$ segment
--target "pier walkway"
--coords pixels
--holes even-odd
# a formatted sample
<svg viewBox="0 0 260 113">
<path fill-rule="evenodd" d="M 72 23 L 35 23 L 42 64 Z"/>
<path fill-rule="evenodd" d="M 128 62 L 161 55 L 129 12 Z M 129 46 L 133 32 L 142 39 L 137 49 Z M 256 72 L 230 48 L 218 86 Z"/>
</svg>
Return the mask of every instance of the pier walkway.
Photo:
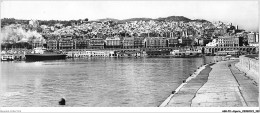
<svg viewBox="0 0 260 113">
<path fill-rule="evenodd" d="M 258 107 L 259 103 L 258 102 L 259 93 L 258 84 L 236 68 L 234 64 L 238 62 L 238 60 L 232 60 L 228 61 L 222 61 L 217 63 L 213 65 L 209 65 L 203 70 L 200 73 L 197 77 L 190 80 L 175 94 L 173 96 L 165 107 L 248 107 Z"/>
</svg>

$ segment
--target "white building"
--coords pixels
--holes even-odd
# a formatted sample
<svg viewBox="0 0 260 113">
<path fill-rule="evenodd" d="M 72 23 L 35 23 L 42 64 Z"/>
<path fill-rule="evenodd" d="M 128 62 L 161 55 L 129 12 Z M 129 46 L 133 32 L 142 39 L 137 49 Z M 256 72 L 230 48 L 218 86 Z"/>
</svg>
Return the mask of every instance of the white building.
<svg viewBox="0 0 260 113">
<path fill-rule="evenodd" d="M 217 39 L 213 39 L 212 42 L 211 42 L 205 45 L 208 46 L 212 46 L 216 47 L 214 46 L 225 47 L 234 47 L 239 46 L 239 38 L 238 37 L 228 36 L 223 36 L 219 37 Z"/>
<path fill-rule="evenodd" d="M 206 46 L 213 46 L 214 47 L 218 45 L 218 43 L 216 39 L 213 39 L 211 43 L 210 41 L 207 45 L 206 43 Z"/>
<path fill-rule="evenodd" d="M 249 46 L 259 46 L 259 33 L 252 32 L 248 34 L 248 40 Z"/>
</svg>

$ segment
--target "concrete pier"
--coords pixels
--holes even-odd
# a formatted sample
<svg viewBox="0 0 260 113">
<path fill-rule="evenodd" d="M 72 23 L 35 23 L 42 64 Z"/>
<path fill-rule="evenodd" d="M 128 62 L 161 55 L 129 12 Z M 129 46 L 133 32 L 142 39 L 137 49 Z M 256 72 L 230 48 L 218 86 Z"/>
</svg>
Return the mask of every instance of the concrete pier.
<svg viewBox="0 0 260 113">
<path fill-rule="evenodd" d="M 213 65 L 208 65 L 205 69 L 201 71 L 197 77 L 187 82 L 180 90 L 180 91 L 173 96 L 165 107 L 258 107 L 259 103 L 258 101 L 259 93 L 258 84 L 252 79 L 246 76 L 244 72 L 242 72 L 235 67 L 235 63 L 239 60 L 231 60 L 229 61 L 224 61 L 218 62 Z"/>
</svg>

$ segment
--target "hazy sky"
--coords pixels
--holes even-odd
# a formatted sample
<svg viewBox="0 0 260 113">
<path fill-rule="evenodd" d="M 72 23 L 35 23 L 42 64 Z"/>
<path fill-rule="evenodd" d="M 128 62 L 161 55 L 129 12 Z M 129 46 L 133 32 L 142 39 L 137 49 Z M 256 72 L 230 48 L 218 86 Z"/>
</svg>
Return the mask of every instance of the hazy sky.
<svg viewBox="0 0 260 113">
<path fill-rule="evenodd" d="M 5 18 L 32 19 L 39 19 L 48 20 L 52 19 L 59 20 L 63 20 L 80 19 L 89 18 L 89 20 L 93 20 L 97 19 L 106 18 L 125 19 L 130 18 L 141 17 L 154 18 L 172 16 L 184 16 L 191 19 L 205 19 L 211 21 L 216 21 L 231 22 L 236 25 L 237 24 L 242 28 L 249 31 L 258 31 L 259 27 L 258 18 L 258 1 L 158 1 L 138 1 L 133 1 L 3 1 L 1 4 L 1 18 Z"/>
</svg>

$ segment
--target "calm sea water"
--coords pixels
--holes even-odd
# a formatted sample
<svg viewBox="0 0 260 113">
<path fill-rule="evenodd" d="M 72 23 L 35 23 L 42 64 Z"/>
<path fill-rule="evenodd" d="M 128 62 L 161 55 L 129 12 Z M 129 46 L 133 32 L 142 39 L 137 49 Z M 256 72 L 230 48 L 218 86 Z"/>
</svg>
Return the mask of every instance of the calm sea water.
<svg viewBox="0 0 260 113">
<path fill-rule="evenodd" d="M 185 79 L 200 66 L 205 63 L 210 62 L 212 58 L 208 57 L 201 58 L 101 58 L 79 59 L 71 59 L 55 61 L 31 62 L 1 62 L 0 89 L 0 107 L 52 107 L 59 106 L 58 101 L 64 96 L 66 100 L 66 106 L 85 107 L 92 107 L 129 106 L 133 107 L 135 106 L 142 107 L 151 106 L 151 107 L 160 105 L 170 94 L 174 90 L 181 84 L 183 79 Z"/>
</svg>

